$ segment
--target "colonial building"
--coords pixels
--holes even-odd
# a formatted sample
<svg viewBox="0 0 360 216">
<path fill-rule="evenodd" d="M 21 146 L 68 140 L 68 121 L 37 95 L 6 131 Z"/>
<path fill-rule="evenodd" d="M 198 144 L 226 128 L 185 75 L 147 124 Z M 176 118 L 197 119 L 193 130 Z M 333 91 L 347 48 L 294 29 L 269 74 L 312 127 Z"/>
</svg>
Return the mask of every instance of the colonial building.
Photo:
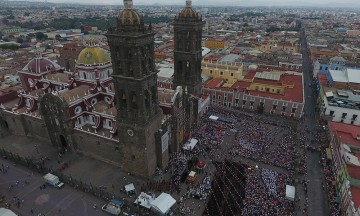
<svg viewBox="0 0 360 216">
<path fill-rule="evenodd" d="M 18 92 L 0 95 L 0 134 L 5 134 L 3 128 L 17 135 L 33 137 L 50 143 L 61 152 L 79 152 L 94 158 L 122 168 L 122 170 L 143 177 L 150 177 L 158 166 L 164 169 L 168 162 L 168 153 L 177 151 L 189 136 L 192 126 L 209 104 L 209 98 L 201 95 L 202 78 L 201 73 L 202 50 L 201 45 L 202 18 L 191 8 L 191 1 L 187 1 L 187 5 L 179 14 L 174 23 L 176 35 L 175 72 L 173 89 L 158 88 L 157 70 L 154 63 L 154 33 L 150 24 L 146 27 L 140 15 L 133 9 L 132 0 L 124 0 L 124 9 L 119 13 L 117 26 L 109 29 L 106 35 L 110 49 L 110 55 L 92 40 L 79 53 L 74 63 L 74 71 L 66 69 L 39 54 L 18 72 L 24 88 Z"/>
<path fill-rule="evenodd" d="M 246 75 L 242 81 L 238 81 L 231 86 L 226 86 L 226 79 L 216 78 L 205 83 L 202 90 L 204 95 L 210 95 L 211 104 L 215 104 L 225 106 L 256 111 L 261 113 L 262 112 L 297 118 L 301 118 L 304 106 L 303 81 L 302 74 L 295 72 L 282 72 L 278 71 L 274 72 L 265 72 L 255 70 L 257 71 L 251 71 Z"/>
<path fill-rule="evenodd" d="M 243 79 L 243 65 L 244 64 L 235 62 L 233 63 L 229 63 L 227 62 L 221 63 L 217 61 L 215 62 L 209 61 L 205 61 L 205 59 L 202 63 L 202 73 L 206 75 L 207 76 L 215 78 L 220 78 L 227 79 L 229 84 L 231 85 L 235 83 L 237 81 Z"/>
<path fill-rule="evenodd" d="M 333 166 L 336 184 L 337 199 L 340 203 L 339 207 L 342 211 L 342 215 L 351 216 L 356 216 L 360 215 L 360 160 L 359 162 L 360 154 L 360 126 L 349 125 L 338 122 L 329 122 L 329 131 L 331 140 L 329 152 L 333 162 Z"/>
</svg>

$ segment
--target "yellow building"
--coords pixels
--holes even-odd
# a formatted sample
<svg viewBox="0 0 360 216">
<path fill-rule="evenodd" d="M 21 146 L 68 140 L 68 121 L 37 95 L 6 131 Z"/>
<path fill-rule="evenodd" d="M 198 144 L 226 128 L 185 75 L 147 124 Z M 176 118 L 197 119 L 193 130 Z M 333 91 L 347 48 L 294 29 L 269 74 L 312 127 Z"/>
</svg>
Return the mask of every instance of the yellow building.
<svg viewBox="0 0 360 216">
<path fill-rule="evenodd" d="M 279 50 L 282 50 L 288 52 L 294 52 L 299 53 L 300 49 L 300 47 L 298 43 L 292 42 L 294 43 L 289 42 L 283 43 L 279 43 L 274 39 L 270 39 L 257 47 L 258 50 L 265 52 L 271 52 Z"/>
<path fill-rule="evenodd" d="M 217 78 L 227 79 L 227 84 L 225 85 L 230 85 L 230 86 L 237 81 L 243 79 L 243 64 L 241 63 L 225 63 L 206 61 L 202 61 L 202 73 L 205 75 L 210 77 Z"/>
<path fill-rule="evenodd" d="M 207 39 L 205 42 L 204 46 L 210 49 L 222 49 L 226 48 L 226 41 L 224 40 L 211 39 Z"/>
</svg>

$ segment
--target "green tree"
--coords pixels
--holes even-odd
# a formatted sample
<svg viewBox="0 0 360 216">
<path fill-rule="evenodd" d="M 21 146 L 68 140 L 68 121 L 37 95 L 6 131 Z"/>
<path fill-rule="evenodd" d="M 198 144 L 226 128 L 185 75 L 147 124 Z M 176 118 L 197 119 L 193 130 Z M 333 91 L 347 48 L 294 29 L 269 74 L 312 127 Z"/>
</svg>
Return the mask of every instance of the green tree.
<svg viewBox="0 0 360 216">
<path fill-rule="evenodd" d="M 8 49 L 15 50 L 19 49 L 19 46 L 15 44 L 2 44 L 1 46 L 0 44 L 0 48 L 3 49 Z"/>
<path fill-rule="evenodd" d="M 25 16 L 27 17 L 30 16 L 30 12 L 25 12 L 24 15 Z"/>
<path fill-rule="evenodd" d="M 25 40 L 21 37 L 18 37 L 16 40 L 17 43 L 23 43 L 24 41 Z"/>
<path fill-rule="evenodd" d="M 58 41 L 60 41 L 62 37 L 58 34 L 56 36 L 55 34 L 55 39 Z"/>
<path fill-rule="evenodd" d="M 36 32 L 35 35 L 36 39 L 39 40 L 44 40 L 48 38 L 49 37 L 45 34 L 41 32 Z"/>
</svg>

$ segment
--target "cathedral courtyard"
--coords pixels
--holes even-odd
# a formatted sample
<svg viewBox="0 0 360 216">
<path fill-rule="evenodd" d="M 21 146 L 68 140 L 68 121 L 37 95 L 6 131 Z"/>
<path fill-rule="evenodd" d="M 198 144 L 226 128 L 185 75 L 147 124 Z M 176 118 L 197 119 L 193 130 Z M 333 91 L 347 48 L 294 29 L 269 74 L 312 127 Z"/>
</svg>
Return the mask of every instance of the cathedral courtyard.
<svg viewBox="0 0 360 216">
<path fill-rule="evenodd" d="M 124 199 L 126 206 L 124 210 L 141 215 L 152 214 L 147 209 L 137 206 L 134 202 L 141 192 L 158 195 L 162 192 L 171 194 L 177 202 L 172 209 L 173 215 L 263 215 L 267 213 L 274 215 L 304 215 L 307 211 L 307 201 L 306 196 L 307 186 L 307 163 L 306 152 L 307 144 L 314 141 L 303 133 L 307 125 L 301 121 L 297 121 L 287 118 L 245 112 L 233 109 L 226 110 L 213 107 L 202 117 L 200 124 L 188 138 L 194 138 L 199 141 L 191 150 L 186 148 L 170 156 L 169 166 L 164 170 L 158 169 L 153 177 L 149 179 L 138 178 L 130 173 L 122 172 L 120 168 L 76 153 L 66 152 L 62 154 L 50 144 L 27 138 L 9 135 L 1 139 L 1 148 L 7 152 L 11 152 L 19 158 L 28 158 L 42 163 L 41 172 L 47 170 L 55 173 L 69 186 L 83 190 L 96 196 L 101 199 L 109 199 L 113 197 Z M 295 202 L 286 198 L 285 193 L 286 185 L 296 186 Z M 11 191 L 7 191 L 10 183 L 1 185 L 0 190 L 9 201 L 14 196 Z M 127 194 L 123 189 L 126 184 L 134 183 L 136 194 Z M 216 116 L 218 120 L 211 120 L 210 116 Z M 189 178 L 190 171 L 197 173 Z M 315 149 L 315 154 L 319 154 Z"/>
</svg>

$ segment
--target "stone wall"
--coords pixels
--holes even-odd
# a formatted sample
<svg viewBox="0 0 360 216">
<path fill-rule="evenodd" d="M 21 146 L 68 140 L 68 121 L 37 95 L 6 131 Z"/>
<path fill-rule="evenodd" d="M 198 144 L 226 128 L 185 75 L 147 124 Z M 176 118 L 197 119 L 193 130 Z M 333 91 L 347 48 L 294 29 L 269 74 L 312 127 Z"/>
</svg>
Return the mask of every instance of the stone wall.
<svg viewBox="0 0 360 216">
<path fill-rule="evenodd" d="M 95 135 L 80 131 L 74 130 L 73 137 L 72 135 L 73 140 L 77 147 L 77 151 L 82 153 L 86 155 L 116 166 L 121 166 L 121 156 L 120 151 L 118 147 L 118 143 L 114 141 L 103 138 Z"/>
<path fill-rule="evenodd" d="M 5 110 L 0 110 L 0 115 L 2 116 L 4 123 L 8 128 L 10 132 L 11 133 L 15 135 L 24 136 L 28 135 L 27 134 L 27 129 L 25 124 L 24 123 L 22 116 L 11 112 L 3 111 Z"/>
<path fill-rule="evenodd" d="M 25 126 L 27 129 L 27 136 L 35 138 L 39 140 L 47 142 L 51 142 L 49 136 L 47 128 L 43 119 L 39 119 L 34 117 L 23 115 Z"/>
</svg>

